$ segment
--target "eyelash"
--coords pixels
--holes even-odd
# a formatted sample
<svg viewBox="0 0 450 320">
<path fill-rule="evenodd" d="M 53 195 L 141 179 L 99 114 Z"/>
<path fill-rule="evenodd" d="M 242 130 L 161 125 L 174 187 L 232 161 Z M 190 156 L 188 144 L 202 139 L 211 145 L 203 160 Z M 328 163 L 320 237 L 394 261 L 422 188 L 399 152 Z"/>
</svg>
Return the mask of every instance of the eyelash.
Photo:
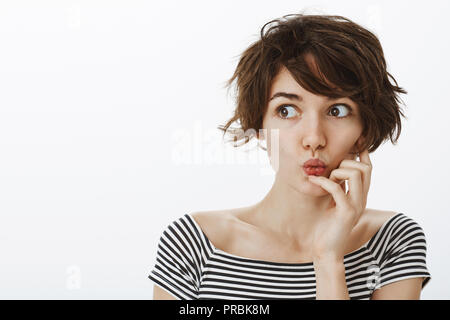
<svg viewBox="0 0 450 320">
<path fill-rule="evenodd" d="M 339 103 L 331 106 L 330 109 L 330 111 L 333 107 L 341 105 L 346 106 L 349 111 L 349 112 L 346 116 L 340 117 L 333 116 L 338 119 L 344 119 L 352 115 L 352 110 L 350 106 L 344 103 Z M 279 115 L 280 110 L 284 107 L 291 106 L 289 107 L 294 107 L 293 105 L 289 104 L 283 104 L 276 108 L 276 114 Z M 279 117 L 283 120 L 290 120 L 293 118 L 287 118 Z"/>
</svg>

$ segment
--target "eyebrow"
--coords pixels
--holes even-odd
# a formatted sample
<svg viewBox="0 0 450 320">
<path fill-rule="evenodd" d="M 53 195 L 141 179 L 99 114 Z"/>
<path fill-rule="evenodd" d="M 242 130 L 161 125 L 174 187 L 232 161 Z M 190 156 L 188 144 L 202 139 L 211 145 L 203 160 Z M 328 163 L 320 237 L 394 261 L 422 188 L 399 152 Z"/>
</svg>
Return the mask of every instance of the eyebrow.
<svg viewBox="0 0 450 320">
<path fill-rule="evenodd" d="M 283 97 L 287 98 L 291 100 L 303 101 L 303 97 L 296 94 L 283 92 L 278 92 L 274 94 L 269 100 L 270 101 L 274 99 L 279 97 Z M 329 100 L 333 100 L 333 98 L 328 97 L 325 99 Z"/>
<path fill-rule="evenodd" d="M 278 92 L 274 94 L 269 100 L 270 101 L 274 99 L 279 97 L 283 97 L 287 98 L 291 100 L 295 100 L 302 101 L 303 99 L 302 97 L 296 94 L 283 92 Z"/>
</svg>

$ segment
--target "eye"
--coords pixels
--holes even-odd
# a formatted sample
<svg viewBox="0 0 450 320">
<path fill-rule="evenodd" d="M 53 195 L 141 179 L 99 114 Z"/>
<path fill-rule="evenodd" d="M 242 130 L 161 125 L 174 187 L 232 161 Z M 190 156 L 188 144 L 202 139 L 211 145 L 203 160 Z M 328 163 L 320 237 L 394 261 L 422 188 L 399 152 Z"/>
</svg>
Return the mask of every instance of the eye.
<svg viewBox="0 0 450 320">
<path fill-rule="evenodd" d="M 292 112 L 290 112 L 285 110 L 289 110 L 288 108 L 294 109 L 295 113 L 297 113 L 293 107 L 289 105 L 282 105 L 277 108 L 277 116 L 281 111 L 282 116 L 280 116 L 284 119 L 288 119 L 287 117 L 290 113 L 292 116 Z"/>
<path fill-rule="evenodd" d="M 341 104 L 337 104 L 333 105 L 330 109 L 330 113 L 331 113 L 333 117 L 340 119 L 346 118 L 352 114 L 352 110 L 351 107 L 344 103 L 339 103 Z M 276 109 L 277 116 L 281 114 L 280 118 L 284 119 L 289 119 L 298 114 L 298 113 L 292 105 L 289 105 L 285 104 L 280 106 Z M 336 115 L 340 115 L 344 112 L 344 116 L 338 116 Z M 344 110 L 347 109 L 347 112 L 346 112 L 341 110 Z"/>
<path fill-rule="evenodd" d="M 335 104 L 337 105 L 333 105 L 330 109 L 332 115 L 335 116 L 337 114 L 341 114 L 343 112 L 339 111 L 336 113 L 336 111 L 333 112 L 333 110 L 342 110 L 337 107 L 345 107 L 348 111 L 346 115 L 338 117 L 336 118 L 344 118 L 348 117 L 351 113 L 351 108 L 346 104 Z"/>
</svg>

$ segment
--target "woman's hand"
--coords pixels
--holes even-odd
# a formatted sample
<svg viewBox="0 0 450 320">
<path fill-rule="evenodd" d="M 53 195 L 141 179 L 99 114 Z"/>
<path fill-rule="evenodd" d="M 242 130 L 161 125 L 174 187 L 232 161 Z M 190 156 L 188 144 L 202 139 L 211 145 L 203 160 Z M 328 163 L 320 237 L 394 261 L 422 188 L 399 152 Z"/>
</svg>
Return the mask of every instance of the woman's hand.
<svg viewBox="0 0 450 320">
<path fill-rule="evenodd" d="M 329 178 L 321 176 L 309 176 L 311 182 L 317 184 L 332 195 L 336 206 L 329 208 L 316 228 L 314 235 L 314 245 L 313 249 L 314 259 L 333 259 L 343 260 L 348 239 L 352 230 L 365 210 L 370 183 L 372 169 L 372 165 L 369 156 L 368 150 L 365 150 L 359 155 L 360 161 L 344 159 L 338 168 L 332 171 Z M 345 191 L 345 180 L 348 180 L 348 192 Z"/>
</svg>

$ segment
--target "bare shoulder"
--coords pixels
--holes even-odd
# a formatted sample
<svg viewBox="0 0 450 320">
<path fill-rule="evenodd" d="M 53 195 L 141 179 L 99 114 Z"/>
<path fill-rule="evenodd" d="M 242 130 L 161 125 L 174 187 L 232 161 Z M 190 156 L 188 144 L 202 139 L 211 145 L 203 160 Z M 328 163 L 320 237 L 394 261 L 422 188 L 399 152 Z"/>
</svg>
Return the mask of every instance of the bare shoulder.
<svg viewBox="0 0 450 320">
<path fill-rule="evenodd" d="M 220 249 L 224 248 L 226 243 L 228 242 L 232 234 L 231 230 L 235 222 L 234 217 L 232 213 L 234 209 L 230 209 L 226 210 L 202 211 L 192 213 L 191 215 L 200 227 L 206 236 L 214 245 L 216 247 Z"/>
<path fill-rule="evenodd" d="M 397 214 L 399 213 L 395 211 L 365 208 L 367 209 L 361 217 L 363 223 L 366 227 L 368 231 L 368 233 L 372 235 L 376 233 L 382 225 L 392 217 Z"/>
<path fill-rule="evenodd" d="M 224 251 L 230 251 L 233 244 L 238 236 L 242 239 L 254 239 L 259 233 L 252 233 L 253 227 L 243 219 L 246 213 L 251 212 L 251 207 L 245 207 L 243 208 L 208 211 L 200 211 L 192 213 L 191 215 L 214 246 Z M 352 245 L 358 248 L 372 237 L 379 230 L 382 225 L 398 212 L 394 211 L 374 209 L 367 208 L 360 218 L 359 227 L 355 229 L 354 237 L 354 241 L 351 241 Z M 349 252 L 355 249 L 351 246 Z M 239 241 L 240 245 L 243 243 Z"/>
<path fill-rule="evenodd" d="M 398 213 L 394 211 L 366 208 L 364 212 L 361 216 L 357 224 L 354 228 L 347 248 L 347 252 L 351 252 L 359 248 L 373 237 L 383 225 L 387 221 L 393 216 Z"/>
</svg>

